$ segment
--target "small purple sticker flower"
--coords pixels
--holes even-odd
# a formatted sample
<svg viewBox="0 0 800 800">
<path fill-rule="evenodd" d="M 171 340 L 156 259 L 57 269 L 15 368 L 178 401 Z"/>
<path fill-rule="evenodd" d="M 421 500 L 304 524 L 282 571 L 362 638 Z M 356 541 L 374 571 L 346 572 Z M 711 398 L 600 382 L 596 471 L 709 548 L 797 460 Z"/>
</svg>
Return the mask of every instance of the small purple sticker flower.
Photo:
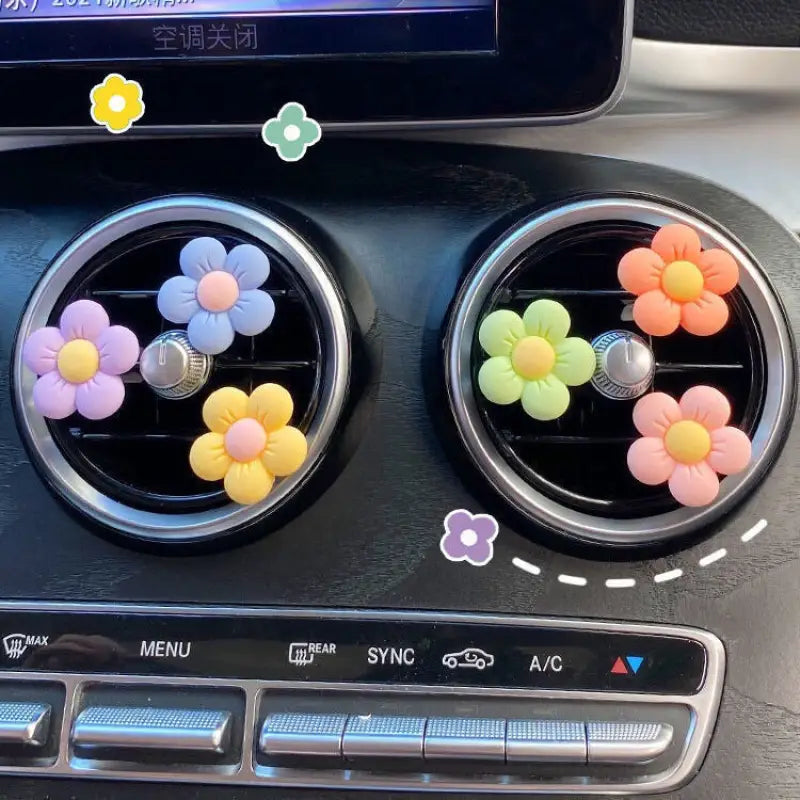
<svg viewBox="0 0 800 800">
<path fill-rule="evenodd" d="M 25 365 L 39 376 L 33 388 L 33 404 L 43 416 L 53 419 L 64 419 L 76 411 L 88 419 L 97 420 L 111 416 L 121 407 L 126 391 L 121 375 L 131 370 L 138 360 L 140 352 L 138 340 L 132 331 L 122 326 L 111 326 L 108 315 L 101 305 L 93 301 L 84 299 L 72 303 L 65 308 L 60 318 L 59 327 L 44 327 L 33 332 L 25 342 L 22 355 Z"/>
<path fill-rule="evenodd" d="M 440 541 L 440 549 L 447 559 L 454 562 L 466 561 L 473 566 L 485 566 L 493 559 L 493 543 L 498 534 L 498 524 L 495 518 L 487 514 L 473 514 L 463 508 L 449 512 L 444 521 L 445 534 Z"/>
</svg>

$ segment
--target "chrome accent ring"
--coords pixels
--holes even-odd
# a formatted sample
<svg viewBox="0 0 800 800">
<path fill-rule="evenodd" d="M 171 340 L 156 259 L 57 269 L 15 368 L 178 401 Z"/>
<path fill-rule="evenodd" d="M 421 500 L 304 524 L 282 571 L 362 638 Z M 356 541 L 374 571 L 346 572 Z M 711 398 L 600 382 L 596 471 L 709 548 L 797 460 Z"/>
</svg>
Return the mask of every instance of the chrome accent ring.
<svg viewBox="0 0 800 800">
<path fill-rule="evenodd" d="M 265 516 L 283 503 L 305 482 L 317 466 L 341 416 L 346 401 L 351 367 L 349 327 L 343 298 L 321 259 L 291 230 L 265 213 L 231 202 L 200 196 L 176 196 L 138 204 L 105 218 L 71 242 L 52 263 L 35 288 L 21 321 L 13 356 L 14 397 L 22 435 L 39 466 L 58 493 L 80 511 L 106 526 L 146 541 L 169 543 L 201 542 L 215 539 Z M 306 463 L 298 472 L 280 481 L 264 502 L 246 507 L 230 504 L 211 510 L 182 514 L 166 514 L 132 508 L 99 491 L 71 466 L 51 436 L 46 420 L 33 408 L 32 391 L 36 378 L 22 363 L 22 346 L 32 331 L 48 324 L 53 309 L 68 285 L 90 259 L 121 238 L 146 228 L 170 222 L 214 223 L 238 229 L 278 252 L 293 268 L 306 287 L 319 314 L 324 342 L 322 388 L 317 412 L 308 430 L 309 450 Z"/>
<path fill-rule="evenodd" d="M 787 431 L 794 399 L 794 360 L 792 340 L 780 302 L 769 282 L 751 256 L 728 235 L 699 218 L 659 202 L 628 198 L 608 198 L 575 202 L 526 219 L 492 245 L 469 274 L 456 299 L 445 337 L 445 371 L 449 403 L 460 437 L 472 459 L 496 491 L 527 519 L 586 542 L 620 546 L 661 542 L 689 534 L 723 516 L 755 488 L 779 452 Z M 710 506 L 698 509 L 686 507 L 653 516 L 627 519 L 606 518 L 570 509 L 532 487 L 506 462 L 481 421 L 472 383 L 471 362 L 474 333 L 482 310 L 495 284 L 521 255 L 547 237 L 568 228 L 591 222 L 631 221 L 658 227 L 671 223 L 688 224 L 699 233 L 704 247 L 722 247 L 732 254 L 740 267 L 740 288 L 751 305 L 765 341 L 770 343 L 766 353 L 766 389 L 762 413 L 752 439 L 753 453 L 751 465 L 744 473 L 724 479 L 718 499 Z"/>
</svg>

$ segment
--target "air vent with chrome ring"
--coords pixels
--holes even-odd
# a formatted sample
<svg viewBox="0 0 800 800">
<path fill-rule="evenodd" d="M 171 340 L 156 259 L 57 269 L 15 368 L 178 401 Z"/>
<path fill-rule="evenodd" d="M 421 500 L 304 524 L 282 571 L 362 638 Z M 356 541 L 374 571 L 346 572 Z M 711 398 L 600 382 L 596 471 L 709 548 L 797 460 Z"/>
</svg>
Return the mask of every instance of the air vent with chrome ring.
<svg viewBox="0 0 800 800">
<path fill-rule="evenodd" d="M 493 245 L 467 277 L 455 301 L 445 333 L 445 370 L 449 401 L 459 437 L 478 470 L 507 502 L 532 522 L 581 541 L 618 546 L 663 542 L 695 532 L 720 517 L 760 483 L 785 439 L 793 393 L 794 353 L 780 303 L 755 261 L 730 237 L 701 218 L 653 201 L 609 198 L 584 201 L 556 208 L 522 222 Z M 569 307 L 570 335 L 593 343 L 595 370 L 590 383 L 574 382 L 560 414 L 531 414 L 512 400 L 513 368 L 486 390 L 486 320 L 497 342 L 507 341 L 509 363 L 518 361 L 514 348 L 526 331 L 494 331 L 499 312 L 506 322 L 543 302 Z M 677 399 L 695 387 L 728 408 L 715 425 L 687 438 L 694 417 L 679 423 L 669 435 L 661 470 L 649 470 L 643 459 L 633 407 L 657 393 Z M 688 491 L 679 481 L 685 470 L 708 472 L 702 491 Z M 707 449 L 715 435 L 734 442 L 737 450 L 725 461 Z M 670 316 L 651 313 L 659 302 Z M 567 366 L 555 362 L 554 375 Z M 629 469 L 628 450 L 636 454 Z M 697 296 L 701 313 L 691 305 Z M 713 303 L 713 314 L 702 314 Z"/>
<path fill-rule="evenodd" d="M 326 264 L 299 236 L 274 218 L 248 207 L 207 197 L 171 197 L 136 205 L 105 219 L 73 241 L 58 255 L 35 289 L 20 324 L 14 362 L 15 401 L 22 434 L 35 462 L 51 486 L 76 508 L 114 531 L 149 542 L 182 544 L 215 540 L 265 519 L 294 496 L 322 460 L 345 407 L 350 378 L 351 330 L 343 296 Z M 289 400 L 292 429 L 259 428 L 265 441 L 258 455 L 266 466 L 260 472 L 243 456 L 242 423 L 231 437 L 231 469 L 240 479 L 236 485 L 206 460 L 200 474 L 193 470 L 192 443 L 209 430 L 204 423 L 203 404 L 224 386 L 243 398 L 269 383 L 279 385 Z M 115 391 L 104 398 L 91 391 L 95 375 Z M 42 381 L 57 384 L 69 397 L 34 390 Z M 291 438 L 281 458 L 273 453 L 272 439 Z M 77 312 L 99 323 L 84 337 Z M 243 488 L 242 472 L 258 479 Z M 140 343 L 131 351 L 132 337 Z"/>
</svg>

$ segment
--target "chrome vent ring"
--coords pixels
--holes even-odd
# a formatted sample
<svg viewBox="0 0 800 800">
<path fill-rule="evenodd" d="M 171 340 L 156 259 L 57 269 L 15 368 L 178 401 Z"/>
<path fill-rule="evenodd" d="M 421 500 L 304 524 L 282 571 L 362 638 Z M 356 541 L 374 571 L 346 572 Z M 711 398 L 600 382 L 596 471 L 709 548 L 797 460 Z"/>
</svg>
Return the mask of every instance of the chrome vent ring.
<svg viewBox="0 0 800 800">
<path fill-rule="evenodd" d="M 262 519 L 286 503 L 318 467 L 344 410 L 350 378 L 350 328 L 344 298 L 322 259 L 291 229 L 265 213 L 241 205 L 209 197 L 180 196 L 159 199 L 133 206 L 106 218 L 76 238 L 57 256 L 34 290 L 20 324 L 14 355 L 14 399 L 21 433 L 36 465 L 56 492 L 88 517 L 112 530 L 140 540 L 161 543 L 185 544 L 216 540 Z M 106 461 L 88 459 L 79 449 L 69 423 L 47 421 L 33 408 L 31 393 L 36 377 L 22 364 L 21 349 L 30 332 L 54 322 L 66 302 L 89 291 L 91 276 L 108 253 L 126 252 L 126 243 L 157 242 L 179 237 L 181 230 L 230 236 L 259 245 L 270 255 L 276 275 L 291 275 L 313 320 L 314 359 L 302 402 L 295 410 L 309 443 L 308 457 L 301 470 L 279 481 L 265 500 L 251 507 L 228 503 L 218 487 L 190 485 L 188 457 L 189 440 L 185 442 L 187 489 L 173 496 L 149 495 L 144 477 L 141 486 L 127 486 L 123 470 L 119 479 L 104 475 Z M 188 402 L 196 414 L 205 395 L 223 378 L 221 374 L 194 397 L 184 400 L 156 400 L 156 394 L 142 382 L 135 390 L 172 411 Z M 257 371 L 238 380 L 244 390 L 260 375 Z M 127 297 L 156 307 L 152 286 L 147 297 Z M 156 331 L 139 331 L 142 347 Z M 198 415 L 197 434 L 206 431 Z M 238 375 L 237 369 L 218 371 Z"/>
<path fill-rule="evenodd" d="M 726 234 L 701 219 L 661 203 L 637 199 L 612 198 L 583 201 L 563 206 L 525 220 L 497 241 L 469 273 L 455 301 L 445 336 L 445 374 L 450 407 L 460 438 L 474 464 L 494 489 L 524 517 L 549 529 L 589 543 L 620 546 L 662 542 L 692 533 L 721 517 L 756 486 L 776 456 L 785 437 L 793 400 L 794 358 L 791 338 L 779 301 L 753 258 Z M 665 493 L 622 498 L 618 504 L 587 500 L 548 476 L 534 473 L 505 444 L 476 389 L 477 328 L 485 315 L 514 296 L 513 275 L 528 258 L 533 264 L 528 275 L 535 275 L 535 254 L 557 245 L 578 230 L 611 231 L 633 237 L 671 223 L 683 223 L 696 229 L 706 247 L 722 247 L 733 255 L 740 267 L 740 286 L 732 302 L 737 322 L 769 347 L 754 346 L 746 367 L 753 369 L 752 385 L 739 387 L 744 398 L 738 422 L 753 436 L 753 458 L 746 472 L 725 479 L 716 502 L 703 508 L 678 507 Z M 577 290 L 569 300 L 558 298 L 570 308 L 577 335 L 590 339 L 604 333 L 609 328 L 595 329 L 592 314 L 581 313 L 592 292 Z M 533 285 L 515 294 L 531 300 L 554 295 Z M 623 479 L 628 474 L 623 451 L 620 463 L 606 465 Z M 604 303 L 613 295 L 620 302 L 625 291 L 603 290 Z M 632 401 L 605 400 L 631 413 Z M 578 391 L 600 394 L 595 387 L 586 385 Z M 570 458 L 568 447 L 559 451 L 559 458 Z M 746 397 L 748 390 L 758 396 Z"/>
</svg>

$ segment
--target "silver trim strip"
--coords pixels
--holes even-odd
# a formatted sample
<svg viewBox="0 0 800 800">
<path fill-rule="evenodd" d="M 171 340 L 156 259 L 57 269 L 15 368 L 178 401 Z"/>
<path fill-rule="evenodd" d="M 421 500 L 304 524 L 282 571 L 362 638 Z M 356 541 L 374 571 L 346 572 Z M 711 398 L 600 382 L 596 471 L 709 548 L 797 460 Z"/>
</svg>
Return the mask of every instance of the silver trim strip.
<svg viewBox="0 0 800 800">
<path fill-rule="evenodd" d="M 57 491 L 79 510 L 108 527 L 152 541 L 196 542 L 214 538 L 255 521 L 285 502 L 307 480 L 320 461 L 344 409 L 350 378 L 350 354 L 349 327 L 341 295 L 321 259 L 300 237 L 282 223 L 264 213 L 238 204 L 203 196 L 173 196 L 135 205 L 108 217 L 74 239 L 51 264 L 35 288 L 22 317 L 13 355 L 13 397 L 19 413 L 21 433 L 39 465 Z M 97 490 L 70 465 L 54 441 L 44 419 L 33 407 L 32 389 L 37 377 L 23 365 L 21 355 L 25 341 L 32 331 L 47 324 L 53 308 L 71 279 L 99 252 L 122 237 L 151 226 L 174 221 L 217 223 L 241 230 L 277 251 L 287 260 L 308 289 L 319 313 L 326 347 L 323 354 L 324 368 L 319 407 L 307 433 L 310 445 L 306 464 L 294 475 L 281 479 L 265 501 L 249 508 L 232 504 L 208 511 L 185 514 L 168 514 L 134 509 Z"/>
<path fill-rule="evenodd" d="M 267 618 L 423 621 L 428 622 L 457 622 L 677 636 L 691 639 L 703 645 L 708 656 L 706 679 L 699 693 L 689 696 L 442 686 L 392 685 L 391 690 L 406 694 L 475 699 L 487 697 L 618 703 L 646 703 L 652 705 L 683 705 L 691 711 L 693 731 L 679 764 L 664 773 L 637 780 L 636 784 L 612 783 L 589 785 L 578 779 L 543 783 L 517 776 L 478 775 L 473 779 L 426 772 L 403 775 L 367 772 L 356 769 L 308 770 L 262 766 L 255 760 L 255 714 L 264 692 L 325 691 L 376 693 L 381 688 L 371 684 L 277 681 L 233 681 L 227 679 L 13 672 L 0 672 L 0 681 L 50 680 L 65 684 L 67 705 L 58 761 L 50 766 L 25 768 L 0 766 L 0 775 L 137 780 L 155 782 L 211 783 L 320 788 L 335 788 L 489 793 L 600 794 L 634 795 L 671 791 L 688 783 L 698 771 L 709 746 L 716 720 L 723 686 L 726 656 L 722 642 L 710 632 L 678 626 L 482 614 L 391 611 L 229 607 L 169 606 L 134 604 L 103 604 L 0 602 L 0 611 L 104 612 L 150 616 L 157 614 L 224 617 L 243 615 Z M 165 773 L 141 768 L 129 771 L 71 756 L 69 737 L 70 722 L 75 716 L 83 686 L 101 684 L 140 686 L 228 688 L 239 689 L 247 694 L 243 763 L 237 767 L 193 769 L 172 766 Z"/>
<path fill-rule="evenodd" d="M 597 107 L 588 111 L 572 114 L 541 117 L 523 117 L 472 119 L 434 119 L 407 121 L 320 123 L 324 133 L 344 132 L 406 131 L 422 129 L 444 129 L 562 125 L 588 121 L 605 114 L 616 106 L 624 92 L 629 72 L 633 34 L 634 10 L 634 0 L 626 0 L 623 24 L 623 42 L 618 80 L 607 100 Z M 255 124 L 170 125 L 150 126 L 138 123 L 126 136 L 153 136 L 220 135 L 236 133 L 247 133 L 260 134 L 263 123 Z M 75 133 L 108 138 L 106 132 L 97 125 L 45 127 L 20 127 L 0 128 L 2 135 L 70 134 Z M 537 76 L 530 76 L 530 80 L 536 80 Z"/>
<path fill-rule="evenodd" d="M 685 535 L 720 518 L 756 488 L 779 451 L 789 422 L 794 388 L 794 358 L 791 338 L 778 297 L 754 259 L 730 236 L 703 219 L 659 202 L 630 198 L 607 198 L 571 203 L 528 218 L 494 243 L 468 276 L 454 304 L 445 340 L 445 365 L 449 402 L 464 446 L 495 490 L 530 520 L 589 542 L 622 546 L 662 541 Z M 697 230 L 705 247 L 722 247 L 733 255 L 740 267 L 740 286 L 757 317 L 764 340 L 768 342 L 766 386 L 762 415 L 752 440 L 753 454 L 750 467 L 744 473 L 724 479 L 717 501 L 705 508 L 683 508 L 653 516 L 629 519 L 604 518 L 568 508 L 530 486 L 504 459 L 482 423 L 472 385 L 471 363 L 474 332 L 486 300 L 495 284 L 524 252 L 550 235 L 576 225 L 613 220 L 636 221 L 657 227 L 678 221 Z"/>
</svg>

